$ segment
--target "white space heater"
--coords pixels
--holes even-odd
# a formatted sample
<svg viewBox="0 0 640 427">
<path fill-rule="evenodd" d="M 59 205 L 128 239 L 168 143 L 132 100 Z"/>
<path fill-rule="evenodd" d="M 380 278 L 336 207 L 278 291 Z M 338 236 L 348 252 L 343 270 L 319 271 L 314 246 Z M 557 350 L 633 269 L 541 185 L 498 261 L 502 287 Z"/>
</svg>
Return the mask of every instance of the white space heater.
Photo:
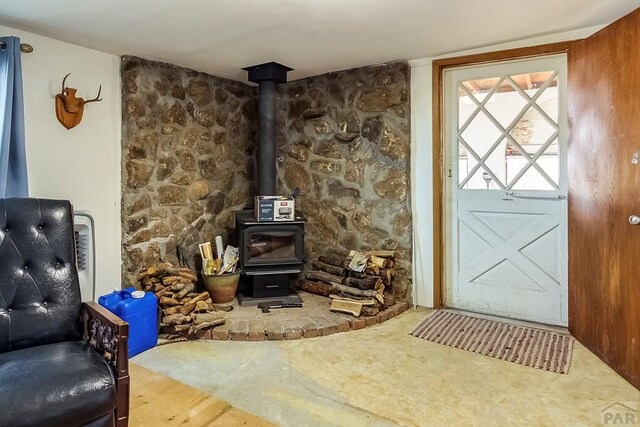
<svg viewBox="0 0 640 427">
<path fill-rule="evenodd" d="M 79 281 L 81 292 L 82 301 L 93 301 L 95 297 L 95 244 L 94 221 L 93 217 L 87 212 L 83 211 L 76 211 L 74 214 L 75 244 L 77 259 Z"/>
</svg>

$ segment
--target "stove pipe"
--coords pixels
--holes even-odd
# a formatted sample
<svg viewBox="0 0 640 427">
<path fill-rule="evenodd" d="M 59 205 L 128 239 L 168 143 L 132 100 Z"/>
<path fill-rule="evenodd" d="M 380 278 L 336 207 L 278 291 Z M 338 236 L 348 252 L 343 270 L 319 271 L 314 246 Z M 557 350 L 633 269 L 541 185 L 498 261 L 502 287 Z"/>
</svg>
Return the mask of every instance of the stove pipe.
<svg viewBox="0 0 640 427">
<path fill-rule="evenodd" d="M 287 72 L 293 69 L 275 62 L 267 63 L 244 68 L 248 73 L 248 80 L 259 85 L 259 134 L 258 161 L 258 196 L 268 196 L 276 194 L 276 145 L 275 141 L 276 101 L 276 85 L 287 81 Z"/>
</svg>

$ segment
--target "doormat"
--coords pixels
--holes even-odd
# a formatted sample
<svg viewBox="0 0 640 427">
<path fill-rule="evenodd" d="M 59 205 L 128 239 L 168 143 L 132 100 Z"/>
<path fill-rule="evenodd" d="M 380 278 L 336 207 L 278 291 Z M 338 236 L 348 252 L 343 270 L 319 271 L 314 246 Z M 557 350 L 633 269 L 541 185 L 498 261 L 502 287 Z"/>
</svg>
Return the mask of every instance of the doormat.
<svg viewBox="0 0 640 427">
<path fill-rule="evenodd" d="M 410 335 L 433 342 L 519 364 L 561 374 L 568 374 L 574 341 L 571 336 L 543 330 L 468 316 L 440 310 L 426 318 Z"/>
</svg>

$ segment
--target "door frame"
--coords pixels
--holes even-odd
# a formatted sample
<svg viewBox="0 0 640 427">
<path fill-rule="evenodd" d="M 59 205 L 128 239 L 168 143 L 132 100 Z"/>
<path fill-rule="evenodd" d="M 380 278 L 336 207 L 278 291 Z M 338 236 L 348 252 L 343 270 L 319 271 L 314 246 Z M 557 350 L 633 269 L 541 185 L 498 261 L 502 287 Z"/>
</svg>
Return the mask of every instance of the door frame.
<svg viewBox="0 0 640 427">
<path fill-rule="evenodd" d="M 451 68 L 538 57 L 566 53 L 578 40 L 568 41 L 506 50 L 441 59 L 433 61 L 432 68 L 432 101 L 433 179 L 433 263 L 434 267 L 433 276 L 433 304 L 436 309 L 443 306 L 445 263 L 445 230 L 444 211 L 445 207 L 444 198 L 445 169 L 444 160 L 445 141 L 444 136 L 444 87 L 444 71 Z"/>
</svg>

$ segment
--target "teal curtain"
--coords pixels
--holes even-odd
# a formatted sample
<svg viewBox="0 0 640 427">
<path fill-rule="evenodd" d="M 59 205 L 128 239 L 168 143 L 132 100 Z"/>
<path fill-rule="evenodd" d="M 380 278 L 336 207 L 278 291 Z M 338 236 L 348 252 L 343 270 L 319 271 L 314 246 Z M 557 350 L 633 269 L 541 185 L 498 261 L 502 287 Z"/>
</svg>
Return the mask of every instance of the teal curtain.
<svg viewBox="0 0 640 427">
<path fill-rule="evenodd" d="M 0 37 L 0 197 L 28 197 L 27 169 L 25 147 L 24 112 L 20 49 L 20 39 L 16 37 Z"/>
</svg>

